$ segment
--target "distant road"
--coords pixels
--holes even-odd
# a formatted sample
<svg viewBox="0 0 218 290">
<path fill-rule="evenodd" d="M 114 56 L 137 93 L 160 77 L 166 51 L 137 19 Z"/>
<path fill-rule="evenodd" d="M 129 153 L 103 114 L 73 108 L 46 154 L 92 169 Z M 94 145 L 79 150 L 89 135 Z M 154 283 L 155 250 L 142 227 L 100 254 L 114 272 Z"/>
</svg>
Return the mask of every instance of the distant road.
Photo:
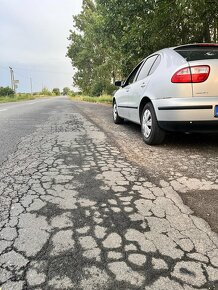
<svg viewBox="0 0 218 290">
<path fill-rule="evenodd" d="M 56 110 L 61 109 L 66 102 L 62 102 L 68 98 L 64 97 L 53 97 L 55 98 L 41 99 L 12 103 L 8 103 L 0 104 L 0 165 L 6 160 L 8 155 L 14 151 L 21 138 L 35 131 L 36 126 L 46 122 L 46 121 L 55 109 Z"/>
</svg>

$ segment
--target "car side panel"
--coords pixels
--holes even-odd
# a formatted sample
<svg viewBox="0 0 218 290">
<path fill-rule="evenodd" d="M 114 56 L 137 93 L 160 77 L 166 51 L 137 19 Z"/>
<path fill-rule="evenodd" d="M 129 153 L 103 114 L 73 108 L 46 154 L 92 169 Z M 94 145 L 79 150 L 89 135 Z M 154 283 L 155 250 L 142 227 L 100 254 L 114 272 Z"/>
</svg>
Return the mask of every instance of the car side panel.
<svg viewBox="0 0 218 290">
<path fill-rule="evenodd" d="M 136 123 L 140 124 L 139 110 L 140 102 L 145 90 L 148 85 L 150 78 L 150 76 L 148 76 L 148 77 L 142 80 L 138 81 L 131 85 L 132 87 L 131 94 L 127 97 L 129 97 L 130 117 L 129 121 L 130 120 Z"/>
</svg>

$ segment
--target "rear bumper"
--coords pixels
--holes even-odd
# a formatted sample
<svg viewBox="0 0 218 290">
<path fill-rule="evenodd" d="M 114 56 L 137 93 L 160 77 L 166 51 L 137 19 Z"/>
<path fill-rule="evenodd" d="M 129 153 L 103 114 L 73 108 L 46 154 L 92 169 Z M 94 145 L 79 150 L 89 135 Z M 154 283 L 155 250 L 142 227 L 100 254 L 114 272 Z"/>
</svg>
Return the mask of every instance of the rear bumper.
<svg viewBox="0 0 218 290">
<path fill-rule="evenodd" d="M 209 133 L 214 133 L 214 132 L 218 133 L 218 120 L 216 120 L 214 121 L 169 121 L 159 121 L 159 125 L 163 130 L 167 131 L 185 132 L 191 132 L 196 133 L 200 132 Z"/>
<path fill-rule="evenodd" d="M 195 97 L 191 98 L 173 98 L 165 99 L 153 100 L 153 103 L 155 110 L 158 122 L 183 122 L 187 123 L 194 122 L 197 126 L 198 122 L 218 122 L 218 118 L 215 115 L 215 106 L 218 106 L 218 97 Z"/>
</svg>

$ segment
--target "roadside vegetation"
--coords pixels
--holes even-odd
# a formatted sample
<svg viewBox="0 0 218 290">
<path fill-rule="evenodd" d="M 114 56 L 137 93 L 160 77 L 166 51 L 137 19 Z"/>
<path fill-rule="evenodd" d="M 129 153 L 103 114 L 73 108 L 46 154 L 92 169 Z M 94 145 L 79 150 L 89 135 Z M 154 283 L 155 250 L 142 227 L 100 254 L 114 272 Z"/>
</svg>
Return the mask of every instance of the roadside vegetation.
<svg viewBox="0 0 218 290">
<path fill-rule="evenodd" d="M 96 97 L 92 96 L 75 95 L 73 95 L 69 97 L 73 100 L 82 101 L 88 102 L 97 103 L 112 104 L 112 96 L 108 95 L 94 96 Z"/>
<path fill-rule="evenodd" d="M 76 70 L 74 77 L 74 85 L 78 87 L 84 95 L 95 96 L 103 95 L 103 93 L 111 95 L 115 88 L 111 83 L 115 80 L 121 80 L 125 78 L 140 60 L 144 58 L 151 53 L 163 48 L 182 44 L 198 42 L 218 42 L 218 7 L 217 0 L 139 0 L 135 1 L 129 0 L 83 0 L 83 6 L 80 14 L 74 17 L 74 26 L 70 32 L 68 50 L 67 54 Z"/>
<path fill-rule="evenodd" d="M 39 98 L 56 96 L 61 94 L 59 89 L 55 88 L 51 91 L 47 88 L 43 88 L 41 92 L 34 92 L 33 94 L 27 93 L 16 93 L 9 87 L 0 87 L 0 103 L 13 102 L 21 101 L 26 100 L 31 100 Z"/>
<path fill-rule="evenodd" d="M 26 100 L 31 100 L 36 98 L 36 97 L 30 94 L 15 94 L 17 95 L 4 96 L 0 96 L 0 103 L 14 102 Z"/>
</svg>

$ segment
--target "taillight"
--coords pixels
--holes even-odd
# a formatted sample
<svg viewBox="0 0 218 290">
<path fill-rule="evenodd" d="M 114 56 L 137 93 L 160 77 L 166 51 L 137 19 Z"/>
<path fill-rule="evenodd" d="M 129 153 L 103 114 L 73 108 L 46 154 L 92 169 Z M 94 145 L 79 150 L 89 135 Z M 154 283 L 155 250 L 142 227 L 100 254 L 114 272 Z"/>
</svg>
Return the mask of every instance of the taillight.
<svg viewBox="0 0 218 290">
<path fill-rule="evenodd" d="M 206 81 L 209 76 L 210 72 L 210 67 L 205 65 L 206 66 L 201 65 L 203 66 L 196 66 L 190 67 L 191 71 L 192 81 L 194 83 L 200 83 Z"/>
<path fill-rule="evenodd" d="M 173 76 L 171 80 L 171 82 L 176 83 L 187 83 L 191 82 L 191 74 L 190 67 L 185 67 L 187 68 L 184 68 L 176 72 Z"/>
<path fill-rule="evenodd" d="M 198 66 L 194 66 L 188 67 L 181 69 L 174 74 L 171 80 L 172 83 L 200 83 L 206 81 L 209 76 L 210 72 L 210 67 L 207 65 L 200 65 Z"/>
</svg>

